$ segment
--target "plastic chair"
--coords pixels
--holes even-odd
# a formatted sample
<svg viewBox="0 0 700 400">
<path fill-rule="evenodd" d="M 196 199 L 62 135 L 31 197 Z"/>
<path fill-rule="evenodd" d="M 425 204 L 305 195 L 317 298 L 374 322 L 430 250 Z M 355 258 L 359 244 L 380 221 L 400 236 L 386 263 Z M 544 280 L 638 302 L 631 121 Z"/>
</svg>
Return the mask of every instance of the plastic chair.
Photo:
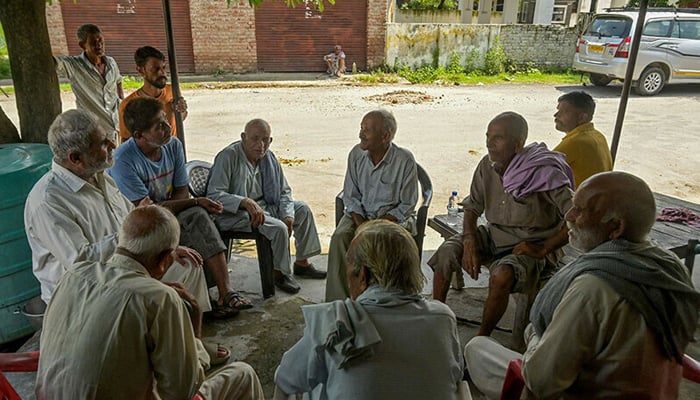
<svg viewBox="0 0 700 400">
<path fill-rule="evenodd" d="M 230 261 L 232 240 L 255 240 L 258 258 L 261 280 L 262 289 L 264 298 L 268 298 L 275 295 L 274 277 L 273 273 L 274 267 L 272 255 L 272 248 L 270 240 L 265 237 L 256 230 L 258 229 L 253 229 L 252 232 L 238 231 L 219 231 L 220 235 L 226 246 L 226 258 Z M 189 180 L 189 191 L 195 197 L 206 197 L 206 191 L 211 164 L 205 161 L 193 160 L 186 163 L 186 170 Z"/>
<path fill-rule="evenodd" d="M 21 400 L 21 398 L 3 374 L 3 372 L 32 372 L 38 370 L 39 351 L 34 352 L 12 353 L 0 353 L 0 399 L 5 400 Z"/>
<path fill-rule="evenodd" d="M 520 399 L 525 383 L 522 374 L 522 359 L 515 359 L 510 361 L 506 374 L 501 393 L 500 400 L 516 400 Z M 696 383 L 700 383 L 700 362 L 685 354 L 683 358 L 683 378 Z"/>
<path fill-rule="evenodd" d="M 414 239 L 418 248 L 420 258 L 422 258 L 423 244 L 427 219 L 427 214 L 433 195 L 433 187 L 429 176 L 422 166 L 416 163 L 417 169 L 417 177 L 420 185 L 422 202 L 417 210 L 416 221 L 416 228 L 417 232 Z M 343 190 L 336 196 L 335 203 L 335 222 L 337 226 L 344 214 L 345 208 L 343 198 Z"/>
</svg>

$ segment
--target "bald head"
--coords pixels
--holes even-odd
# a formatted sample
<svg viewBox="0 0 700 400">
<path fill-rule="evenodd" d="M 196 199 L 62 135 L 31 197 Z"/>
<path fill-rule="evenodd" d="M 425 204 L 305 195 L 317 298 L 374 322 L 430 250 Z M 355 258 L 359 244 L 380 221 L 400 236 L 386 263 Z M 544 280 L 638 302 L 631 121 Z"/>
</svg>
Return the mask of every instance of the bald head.
<svg viewBox="0 0 700 400">
<path fill-rule="evenodd" d="M 160 254 L 166 252 L 170 252 L 178 246 L 180 231 L 179 225 L 174 215 L 168 210 L 160 206 L 154 205 L 136 207 L 129 213 L 121 226 L 119 235 L 118 246 L 137 256 L 146 258 L 151 257 L 156 257 Z"/>
<path fill-rule="evenodd" d="M 574 207 L 567 214 L 566 218 L 572 231 L 571 238 L 574 245 L 588 232 L 588 237 L 598 237 L 588 246 L 576 246 L 586 251 L 605 241 L 612 239 L 625 239 L 631 242 L 639 243 L 646 240 L 656 218 L 656 206 L 652 191 L 642 179 L 628 173 L 617 171 L 596 174 L 583 182 L 578 189 L 574 197 Z"/>
<path fill-rule="evenodd" d="M 397 129 L 397 123 L 395 118 L 393 114 L 387 110 L 383 109 L 379 109 L 368 112 L 365 116 L 365 118 L 372 118 L 376 119 L 381 126 L 381 132 L 385 135 L 389 135 L 389 140 L 393 142 Z"/>
</svg>

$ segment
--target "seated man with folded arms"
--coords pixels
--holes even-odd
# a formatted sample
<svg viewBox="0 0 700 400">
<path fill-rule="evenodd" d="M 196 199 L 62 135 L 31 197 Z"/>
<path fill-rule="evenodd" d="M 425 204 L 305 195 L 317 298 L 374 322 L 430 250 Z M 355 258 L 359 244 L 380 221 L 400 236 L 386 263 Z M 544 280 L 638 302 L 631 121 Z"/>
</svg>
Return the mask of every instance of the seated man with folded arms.
<svg viewBox="0 0 700 400">
<path fill-rule="evenodd" d="M 418 199 L 417 165 L 411 152 L 395 145 L 393 141 L 397 128 L 395 117 L 388 110 L 376 110 L 368 113 L 363 117 L 359 134 L 360 142 L 349 153 L 343 190 L 344 214 L 331 237 L 328 260 L 328 274 L 325 301 L 342 300 L 349 296 L 346 274 L 347 265 L 345 256 L 356 229 L 368 220 L 385 219 L 399 224 L 408 230 L 411 234 L 415 234 L 415 209 Z"/>
<path fill-rule="evenodd" d="M 527 349 L 524 355 L 507 349 L 488 337 L 475 337 L 465 346 L 465 356 L 472 381 L 489 398 L 499 398 L 509 360 L 523 358 L 522 372 L 526 388 L 538 398 L 593 399 L 674 399 L 678 397 L 678 389 L 682 374 L 682 357 L 697 328 L 700 294 L 694 289 L 688 271 L 676 255 L 649 242 L 648 235 L 655 221 L 656 209 L 653 193 L 643 180 L 625 172 L 607 172 L 592 176 L 580 185 L 573 199 L 573 206 L 566 215 L 571 245 L 583 252 L 581 256 L 556 273 L 539 293 L 533 305 L 526 333 Z"/>
<path fill-rule="evenodd" d="M 32 255 L 33 271 L 40 283 L 42 300 L 48 303 L 56 285 L 65 272 L 74 264 L 81 261 L 106 262 L 116 250 L 119 229 L 126 216 L 135 206 L 121 194 L 112 178 L 104 172 L 113 162 L 112 155 L 115 145 L 93 115 L 83 110 L 69 110 L 56 117 L 48 132 L 48 141 L 54 156 L 51 170 L 35 184 L 26 201 L 24 215 L 25 228 Z M 179 245 L 176 251 L 177 261 L 168 270 L 164 277 L 164 281 L 181 283 L 189 292 L 193 294 L 204 311 L 210 311 L 205 277 L 201 267 L 202 257 L 194 250 Z M 145 199 L 140 203 L 148 204 L 151 200 Z"/>
<path fill-rule="evenodd" d="M 314 392 L 312 398 L 325 399 L 400 399 L 405 400 L 444 399 L 470 399 L 468 386 L 462 381 L 463 365 L 455 316 L 447 306 L 438 302 L 423 299 L 421 295 L 424 279 L 421 271 L 417 245 L 409 232 L 397 224 L 382 219 L 365 223 L 359 227 L 348 251 L 348 281 L 352 298 L 302 307 L 306 325 L 303 338 L 284 354 L 275 375 L 276 399 L 291 394 Z"/>
<path fill-rule="evenodd" d="M 225 253 L 226 248 L 209 214 L 221 214 L 223 210 L 222 204 L 205 197 L 191 199 L 188 188 L 189 179 L 185 169 L 184 152 L 180 141 L 172 136 L 170 127 L 161 102 L 151 98 L 136 98 L 129 102 L 124 110 L 123 116 L 124 122 L 132 137 L 115 151 L 115 164 L 109 171 L 123 194 L 135 204 L 147 199 L 167 208 L 176 215 L 181 227 L 181 243 L 198 251 L 204 260 L 204 264 L 218 289 L 219 295 L 211 316 L 215 318 L 226 318 L 237 314 L 238 310 L 253 307 L 250 302 L 232 289 L 230 281 Z"/>
<path fill-rule="evenodd" d="M 550 151 L 542 144 L 535 143 L 525 146 L 528 132 L 527 122 L 520 114 L 505 111 L 492 119 L 487 128 L 486 139 L 488 153 L 477 166 L 473 176 L 469 196 L 463 201 L 464 211 L 463 233 L 446 239 L 427 263 L 434 270 L 433 299 L 445 302 L 452 273 L 465 271 L 476 281 L 483 265 L 489 269 L 489 289 L 478 334 L 489 336 L 507 309 L 510 293 L 523 293 L 535 296 L 541 276 L 556 269 L 561 253 L 560 249 L 567 241 L 567 228 L 563 218 L 571 206 L 573 179 L 571 171 L 562 154 Z M 477 226 L 477 219 L 484 212 L 488 225 Z"/>
<path fill-rule="evenodd" d="M 174 252 L 180 237 L 178 220 L 166 209 L 152 204 L 132 210 L 126 217 L 120 229 L 117 250 L 106 262 L 88 261 L 77 263 L 70 268 L 58 285 L 46 311 L 41 339 L 41 350 L 36 386 L 37 399 L 99 399 L 112 398 L 135 399 L 189 399 L 198 394 L 206 399 L 229 399 L 256 400 L 264 398 L 260 382 L 253 368 L 246 364 L 238 362 L 225 366 L 207 379 L 204 373 L 210 361 L 201 341 L 202 312 L 197 300 L 180 285 L 161 280 L 174 259 Z"/>
<path fill-rule="evenodd" d="M 316 269 L 307 259 L 321 253 L 321 247 L 313 215 L 308 204 L 292 199 L 292 192 L 279 162 L 269 147 L 272 141 L 270 125 L 263 119 L 253 119 L 246 124 L 240 140 L 232 143 L 217 154 L 210 173 L 207 191 L 207 196 L 223 205 L 223 212 L 215 216 L 216 223 L 222 231 L 251 231 L 254 227 L 264 236 L 271 241 L 274 267 L 274 284 L 280 289 L 291 294 L 297 293 L 301 288 L 292 275 L 289 237 L 295 235 L 296 257 L 293 267 L 294 275 L 313 279 L 325 279 L 327 272 Z"/>
</svg>

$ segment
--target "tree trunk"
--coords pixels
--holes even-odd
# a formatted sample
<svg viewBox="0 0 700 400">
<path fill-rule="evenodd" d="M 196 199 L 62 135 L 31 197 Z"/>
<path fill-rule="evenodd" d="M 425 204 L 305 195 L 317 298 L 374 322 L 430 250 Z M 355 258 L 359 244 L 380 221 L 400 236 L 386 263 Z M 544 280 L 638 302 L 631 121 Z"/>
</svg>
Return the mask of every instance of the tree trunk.
<svg viewBox="0 0 700 400">
<path fill-rule="evenodd" d="M 18 133 L 16 128 L 10 119 L 9 119 L 0 106 L 0 144 L 7 143 L 15 143 L 21 141 Z"/>
<path fill-rule="evenodd" d="M 45 13 L 46 0 L 0 0 L 0 22 L 3 27 L 7 44 L 20 123 L 21 134 L 23 142 L 46 143 L 48 130 L 55 117 L 61 112 L 61 104 L 58 80 L 52 55 Z"/>
</svg>

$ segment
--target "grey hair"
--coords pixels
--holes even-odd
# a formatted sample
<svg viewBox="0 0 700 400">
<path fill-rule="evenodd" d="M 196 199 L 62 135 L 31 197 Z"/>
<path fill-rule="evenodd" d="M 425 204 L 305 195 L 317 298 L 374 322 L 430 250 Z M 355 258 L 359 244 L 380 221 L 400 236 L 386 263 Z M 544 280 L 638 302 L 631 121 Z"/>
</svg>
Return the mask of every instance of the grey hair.
<svg viewBox="0 0 700 400">
<path fill-rule="evenodd" d="M 74 152 L 82 154 L 88 151 L 92 143 L 91 138 L 91 134 L 100 128 L 99 127 L 94 115 L 84 110 L 77 110 L 75 109 L 64 112 L 56 117 L 49 129 L 48 136 L 48 143 L 52 151 L 57 162 L 67 162 L 69 153 Z"/>
<path fill-rule="evenodd" d="M 512 138 L 516 140 L 520 143 L 524 144 L 527 138 L 528 134 L 528 126 L 527 122 L 523 116 L 515 112 L 510 111 L 506 111 L 497 115 L 497 116 L 493 118 L 491 122 L 494 122 L 503 120 L 508 122 L 509 126 L 507 130 L 507 134 Z"/>
<path fill-rule="evenodd" d="M 358 276 L 363 265 L 369 272 L 369 284 L 378 284 L 389 290 L 398 290 L 404 294 L 411 295 L 419 294 L 422 290 L 425 279 L 421 271 L 418 249 L 414 240 L 406 229 L 395 223 L 380 219 L 364 223 L 359 227 L 347 253 L 349 264 L 353 266 L 352 273 Z"/>
<path fill-rule="evenodd" d="M 382 129 L 383 133 L 388 132 L 390 136 L 390 141 L 394 139 L 397 129 L 397 123 L 395 118 L 393 114 L 389 111 L 385 109 L 379 109 L 377 110 L 371 111 L 368 115 L 378 114 L 382 119 Z"/>
<path fill-rule="evenodd" d="M 101 32 L 100 28 L 96 25 L 92 24 L 84 24 L 78 28 L 77 33 L 78 40 L 83 43 L 87 41 L 87 36 L 90 34 L 94 34 L 101 33 Z"/>
<path fill-rule="evenodd" d="M 161 206 L 155 205 L 148 205 L 135 208 L 126 217 L 120 229 L 118 242 L 118 246 L 137 256 L 149 257 L 156 256 L 166 250 L 174 250 L 178 245 L 180 237 L 180 229 L 178 221 L 172 213 L 167 209 Z"/>
<path fill-rule="evenodd" d="M 259 126 L 263 127 L 266 131 L 266 132 L 271 133 L 271 128 L 268 122 L 263 119 L 258 118 L 250 120 L 245 126 L 244 129 L 244 133 L 248 133 L 250 129 L 254 126 Z"/>
</svg>

